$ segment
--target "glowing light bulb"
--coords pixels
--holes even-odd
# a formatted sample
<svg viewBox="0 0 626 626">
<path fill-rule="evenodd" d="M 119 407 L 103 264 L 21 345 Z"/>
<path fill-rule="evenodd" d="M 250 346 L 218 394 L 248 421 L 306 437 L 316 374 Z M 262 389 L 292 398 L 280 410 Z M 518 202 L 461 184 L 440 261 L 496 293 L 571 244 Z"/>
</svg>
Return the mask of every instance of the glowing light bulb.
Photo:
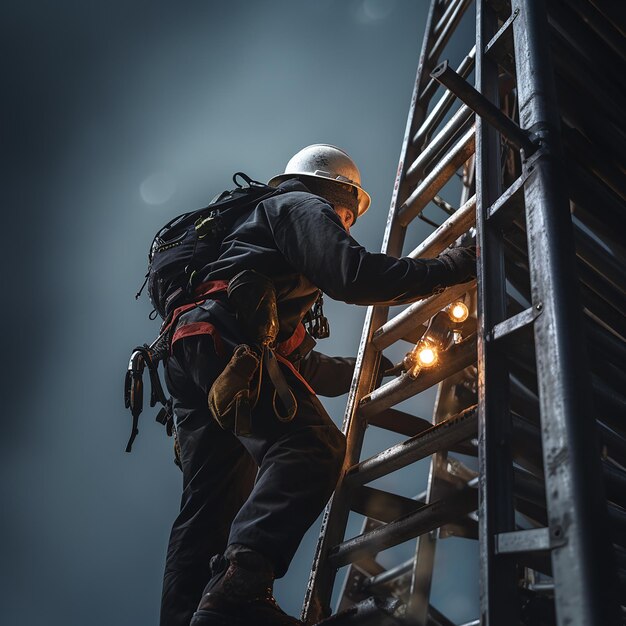
<svg viewBox="0 0 626 626">
<path fill-rule="evenodd" d="M 456 323 L 460 323 L 465 321 L 469 315 L 469 311 L 467 306 L 463 301 L 458 301 L 451 304 L 448 308 L 448 314 L 451 320 Z"/>
<path fill-rule="evenodd" d="M 421 366 L 426 368 L 434 366 L 438 360 L 438 349 L 433 344 L 426 342 L 420 342 L 417 347 L 418 349 L 417 355 L 418 361 Z"/>
<path fill-rule="evenodd" d="M 410 377 L 417 378 L 422 368 L 430 368 L 437 364 L 439 357 L 439 350 L 437 346 L 428 340 L 421 339 L 418 343 L 404 358 L 404 364 L 405 370 Z"/>
</svg>

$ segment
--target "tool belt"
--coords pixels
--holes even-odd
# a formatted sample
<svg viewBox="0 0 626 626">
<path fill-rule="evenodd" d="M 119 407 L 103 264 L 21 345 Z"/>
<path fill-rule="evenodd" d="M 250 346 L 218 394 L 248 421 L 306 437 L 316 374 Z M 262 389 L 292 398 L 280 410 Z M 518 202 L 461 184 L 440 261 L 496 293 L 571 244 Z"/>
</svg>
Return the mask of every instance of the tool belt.
<svg viewBox="0 0 626 626">
<path fill-rule="evenodd" d="M 138 431 L 139 417 L 143 409 L 143 373 L 148 368 L 151 387 L 150 407 L 163 404 L 155 420 L 166 426 L 167 434 L 174 437 L 175 461 L 180 466 L 180 458 L 172 407 L 172 399 L 166 397 L 158 373 L 159 363 L 169 355 L 175 342 L 185 337 L 202 334 L 212 335 L 218 356 L 225 352 L 219 332 L 211 322 L 200 320 L 179 324 L 180 317 L 204 306 L 207 300 L 218 299 L 227 296 L 230 306 L 235 310 L 239 329 L 248 343 L 246 354 L 253 353 L 256 364 L 250 372 L 250 362 L 240 354 L 234 355 L 210 391 L 210 405 L 213 416 L 221 426 L 243 436 L 251 434 L 251 411 L 258 401 L 263 377 L 267 376 L 274 388 L 273 397 L 274 412 L 279 420 L 286 421 L 293 419 L 297 410 L 297 403 L 280 367 L 279 362 L 288 368 L 310 393 L 316 393 L 286 357 L 307 340 L 305 326 L 299 325 L 291 338 L 276 346 L 279 325 L 275 291 L 272 282 L 261 274 L 249 270 L 239 274 L 229 282 L 221 280 L 204 283 L 196 289 L 196 300 L 183 305 L 174 310 L 163 323 L 160 334 L 153 343 L 135 347 L 132 352 L 125 378 L 124 392 L 125 406 L 131 410 L 133 428 L 125 451 L 130 452 Z"/>
<path fill-rule="evenodd" d="M 297 402 L 278 364 L 275 350 L 279 327 L 275 289 L 272 282 L 266 277 L 252 270 L 247 270 L 238 274 L 229 282 L 227 292 L 229 303 L 234 310 L 240 327 L 248 344 L 239 345 L 226 367 L 211 387 L 208 396 L 209 407 L 214 418 L 222 428 L 232 430 L 237 436 L 248 436 L 252 434 L 252 410 L 259 400 L 264 374 L 268 377 L 274 387 L 272 402 L 275 415 L 280 421 L 291 422 L 297 411 Z"/>
</svg>

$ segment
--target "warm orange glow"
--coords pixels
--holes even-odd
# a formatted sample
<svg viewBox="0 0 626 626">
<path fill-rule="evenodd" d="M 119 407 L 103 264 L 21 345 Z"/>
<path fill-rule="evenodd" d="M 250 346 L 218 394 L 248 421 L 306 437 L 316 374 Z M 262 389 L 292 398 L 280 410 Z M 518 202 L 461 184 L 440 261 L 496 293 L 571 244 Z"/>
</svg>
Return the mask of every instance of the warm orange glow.
<svg viewBox="0 0 626 626">
<path fill-rule="evenodd" d="M 424 342 L 425 343 L 420 342 L 417 347 L 418 349 L 418 353 L 417 355 L 419 362 L 422 367 L 431 367 L 435 365 L 438 361 L 438 351 L 436 347 L 432 344 Z"/>
<path fill-rule="evenodd" d="M 448 314 L 451 320 L 456 323 L 460 323 L 465 321 L 469 315 L 469 311 L 467 305 L 461 301 L 457 301 L 449 306 L 448 310 Z"/>
<path fill-rule="evenodd" d="M 404 363 L 405 370 L 410 377 L 417 378 L 420 372 L 424 368 L 429 368 L 435 366 L 439 360 L 439 349 L 435 344 L 428 340 L 423 339 L 405 356 Z"/>
</svg>

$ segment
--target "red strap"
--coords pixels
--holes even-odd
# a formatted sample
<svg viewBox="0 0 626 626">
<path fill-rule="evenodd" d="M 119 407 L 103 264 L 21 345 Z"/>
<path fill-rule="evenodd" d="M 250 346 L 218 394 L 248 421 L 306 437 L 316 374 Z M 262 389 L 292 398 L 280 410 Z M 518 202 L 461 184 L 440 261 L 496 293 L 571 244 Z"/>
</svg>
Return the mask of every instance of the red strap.
<svg viewBox="0 0 626 626">
<path fill-rule="evenodd" d="M 315 392 L 311 386 L 290 361 L 278 353 L 276 351 L 275 355 L 277 360 L 287 366 L 291 371 L 305 386 L 311 394 L 316 395 Z"/>
<path fill-rule="evenodd" d="M 211 336 L 213 340 L 216 354 L 219 356 L 223 356 L 224 352 L 224 346 L 220 335 L 214 325 L 208 322 L 204 322 L 200 321 L 187 324 L 176 330 L 172 338 L 171 345 L 171 350 L 177 341 L 186 337 L 207 334 Z"/>
<path fill-rule="evenodd" d="M 290 338 L 279 345 L 276 351 L 276 359 L 287 366 L 290 370 L 305 386 L 310 393 L 316 395 L 314 390 L 289 360 L 285 358 L 301 345 L 305 337 L 306 330 L 301 322 Z M 171 345 L 182 338 L 202 334 L 208 334 L 212 336 L 217 354 L 221 356 L 224 352 L 222 340 L 215 326 L 207 322 L 194 322 L 177 329 L 172 338 Z M 229 282 L 221 279 L 200 284 L 195 290 L 196 296 L 203 297 L 213 293 L 226 292 Z M 180 306 L 173 311 L 171 323 L 167 326 L 175 324 L 179 316 L 183 313 L 203 303 L 203 300 Z"/>
<path fill-rule="evenodd" d="M 276 352 L 282 356 L 288 356 L 301 345 L 305 337 L 306 332 L 303 324 L 299 323 L 291 337 L 278 345 Z"/>
<path fill-rule="evenodd" d="M 228 281 L 224 280 L 216 280 L 214 281 L 209 281 L 198 285 L 194 291 L 196 295 L 201 296 L 207 296 L 212 293 L 221 292 L 226 291 L 228 287 Z"/>
<path fill-rule="evenodd" d="M 222 280 L 217 280 L 215 281 L 209 281 L 201 284 L 196 288 L 195 292 L 198 297 L 208 296 L 209 294 L 227 291 L 228 281 Z M 181 314 L 198 306 L 204 303 L 205 299 L 199 300 L 177 307 L 172 313 L 171 319 L 169 323 L 161 332 L 165 332 L 166 329 L 175 325 Z"/>
</svg>

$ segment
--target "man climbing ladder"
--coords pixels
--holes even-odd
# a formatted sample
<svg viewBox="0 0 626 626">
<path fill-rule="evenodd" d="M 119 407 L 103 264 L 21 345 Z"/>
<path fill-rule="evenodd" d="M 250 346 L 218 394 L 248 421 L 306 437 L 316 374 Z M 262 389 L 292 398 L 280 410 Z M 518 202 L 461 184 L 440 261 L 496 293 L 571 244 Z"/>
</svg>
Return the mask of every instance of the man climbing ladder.
<svg viewBox="0 0 626 626">
<path fill-rule="evenodd" d="M 335 487 L 343 461 L 346 442 L 314 394 L 315 379 L 307 380 L 307 371 L 314 372 L 324 387 L 323 366 L 345 372 L 346 364 L 314 356 L 306 357 L 312 343 L 301 323 L 321 291 L 332 298 L 359 305 L 409 303 L 475 276 L 475 253 L 465 248 L 450 249 L 435 259 L 396 258 L 368 252 L 349 235 L 350 225 L 367 210 L 371 199 L 361 186 L 359 171 L 349 155 L 334 146 L 319 143 L 300 150 L 288 163 L 284 173 L 273 178 L 268 185 L 278 190 L 256 204 L 223 236 L 216 259 L 191 271 L 193 292 L 165 289 L 154 307 L 166 317 L 172 334 L 171 353 L 166 362 L 166 383 L 171 394 L 183 476 L 182 508 L 172 527 L 164 578 L 161 626 L 209 626 L 264 624 L 273 626 L 301 623 L 283 613 L 272 598 L 272 580 L 285 574 L 304 533 L 319 514 Z"/>
</svg>

